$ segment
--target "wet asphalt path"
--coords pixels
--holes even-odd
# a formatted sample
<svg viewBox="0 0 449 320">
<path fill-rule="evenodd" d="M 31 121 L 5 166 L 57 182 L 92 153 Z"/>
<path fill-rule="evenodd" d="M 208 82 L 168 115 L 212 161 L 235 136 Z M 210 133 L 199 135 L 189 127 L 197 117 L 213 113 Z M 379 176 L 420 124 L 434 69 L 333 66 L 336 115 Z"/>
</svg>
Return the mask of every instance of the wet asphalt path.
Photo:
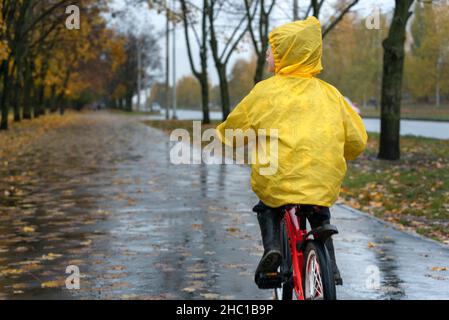
<svg viewBox="0 0 449 320">
<path fill-rule="evenodd" d="M 272 299 L 271 291 L 259 291 L 253 282 L 253 273 L 262 251 L 256 216 L 249 210 L 257 200 L 250 190 L 248 167 L 208 165 L 173 166 L 169 161 L 170 142 L 166 134 L 137 122 L 135 118 L 99 113 L 82 116 L 82 120 L 68 127 L 47 133 L 12 165 L 8 166 L 8 174 L 16 174 L 23 167 L 29 168 L 31 181 L 13 180 L 14 185 L 26 195 L 0 204 L 0 298 L 21 299 L 87 299 Z M 338 291 L 339 299 L 449 299 L 449 271 L 431 270 L 435 267 L 449 267 L 449 248 L 396 230 L 361 213 L 337 205 L 332 212 L 340 233 L 335 239 L 338 261 L 346 284 Z M 65 289 L 65 270 L 68 265 L 78 265 L 81 275 L 80 291 Z M 380 288 L 366 287 L 367 279 L 379 270 Z"/>
</svg>

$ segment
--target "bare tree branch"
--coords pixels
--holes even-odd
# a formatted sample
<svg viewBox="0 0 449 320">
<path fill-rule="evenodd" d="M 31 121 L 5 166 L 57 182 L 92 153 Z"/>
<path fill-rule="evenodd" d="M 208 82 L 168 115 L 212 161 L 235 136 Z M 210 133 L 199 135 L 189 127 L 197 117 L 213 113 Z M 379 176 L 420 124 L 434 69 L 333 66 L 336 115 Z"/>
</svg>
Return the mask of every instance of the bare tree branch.
<svg viewBox="0 0 449 320">
<path fill-rule="evenodd" d="M 359 1 L 360 0 L 354 0 L 344 9 L 343 9 L 337 17 L 338 18 L 334 19 L 327 27 L 326 26 L 323 32 L 323 37 L 324 37 L 341 21 L 344 17 Z"/>
</svg>

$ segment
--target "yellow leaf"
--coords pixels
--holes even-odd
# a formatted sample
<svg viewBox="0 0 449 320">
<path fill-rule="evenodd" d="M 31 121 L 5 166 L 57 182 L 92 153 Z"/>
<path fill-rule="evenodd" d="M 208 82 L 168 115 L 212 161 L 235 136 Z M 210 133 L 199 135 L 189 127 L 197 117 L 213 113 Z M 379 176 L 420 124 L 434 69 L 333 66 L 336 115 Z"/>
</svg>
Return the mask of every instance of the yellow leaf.
<svg viewBox="0 0 449 320">
<path fill-rule="evenodd" d="M 55 259 L 60 257 L 63 255 L 59 254 L 50 253 L 47 255 L 43 255 L 42 258 L 44 260 L 55 260 Z"/>
<path fill-rule="evenodd" d="M 0 275 L 4 276 L 15 275 L 19 275 L 23 273 L 23 270 L 19 269 L 5 269 L 0 272 Z"/>
<path fill-rule="evenodd" d="M 372 201 L 368 203 L 370 204 L 369 205 L 376 208 L 379 208 L 383 206 L 383 203 L 381 202 L 376 201 Z"/>
<path fill-rule="evenodd" d="M 435 271 L 446 271 L 449 269 L 446 267 L 432 267 L 432 269 L 430 270 Z"/>
<path fill-rule="evenodd" d="M 41 287 L 44 288 L 56 288 L 61 286 L 61 281 L 49 281 L 41 283 Z"/>
<path fill-rule="evenodd" d="M 87 240 L 82 242 L 81 241 L 81 245 L 86 246 L 90 246 L 92 244 L 92 240 L 90 239 Z"/>
<path fill-rule="evenodd" d="M 31 233 L 35 232 L 35 228 L 27 226 L 28 227 L 23 227 L 22 231 L 26 233 Z"/>
<path fill-rule="evenodd" d="M 368 242 L 368 248 L 371 248 L 376 247 L 376 244 L 372 242 Z"/>
<path fill-rule="evenodd" d="M 214 293 L 204 293 L 206 294 L 201 294 L 201 296 L 202 296 L 206 299 L 218 299 L 219 297 L 219 295 Z"/>
</svg>

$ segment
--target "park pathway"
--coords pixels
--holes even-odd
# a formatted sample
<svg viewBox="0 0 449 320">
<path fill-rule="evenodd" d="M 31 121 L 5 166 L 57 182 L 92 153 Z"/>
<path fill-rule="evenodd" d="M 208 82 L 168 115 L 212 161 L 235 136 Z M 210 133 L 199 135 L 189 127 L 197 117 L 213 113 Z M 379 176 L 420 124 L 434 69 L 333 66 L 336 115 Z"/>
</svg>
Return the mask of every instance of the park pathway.
<svg viewBox="0 0 449 320">
<path fill-rule="evenodd" d="M 0 203 L 0 298 L 7 299 L 219 299 L 271 299 L 271 291 L 259 291 L 253 282 L 253 272 L 262 251 L 256 217 L 250 210 L 256 199 L 249 189 L 249 168 L 242 166 L 195 165 L 175 166 L 169 163 L 170 142 L 166 134 L 140 123 L 137 118 L 102 112 L 81 115 L 80 120 L 67 127 L 50 131 L 6 168 L 1 166 L 0 176 L 13 176 L 7 180 L 23 195 Z M 449 267 L 449 248 L 402 232 L 364 214 L 341 206 L 335 206 L 332 210 L 334 221 L 341 233 L 335 237 L 337 257 L 345 283 L 338 291 L 339 299 L 449 299 L 449 272 L 434 267 Z M 65 286 L 66 268 L 70 265 L 78 266 L 81 273 L 80 290 L 68 290 Z M 375 277 L 378 271 L 380 288 L 367 287 L 368 279 Z M 29 173 L 29 180 L 15 179 L 25 168 Z"/>
</svg>

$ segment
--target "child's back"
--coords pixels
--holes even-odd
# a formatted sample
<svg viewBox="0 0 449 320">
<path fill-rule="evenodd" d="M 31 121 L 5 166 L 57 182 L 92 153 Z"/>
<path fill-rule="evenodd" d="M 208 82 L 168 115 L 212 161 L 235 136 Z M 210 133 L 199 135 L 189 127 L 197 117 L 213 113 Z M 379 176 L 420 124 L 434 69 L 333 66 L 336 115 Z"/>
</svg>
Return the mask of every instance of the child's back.
<svg viewBox="0 0 449 320">
<path fill-rule="evenodd" d="M 314 77 L 321 71 L 322 41 L 321 28 L 318 20 L 312 17 L 304 21 L 298 21 L 284 25 L 271 32 L 269 38 L 273 56 L 269 55 L 270 65 L 276 75 L 256 85 L 249 95 L 234 109 L 225 122 L 216 129 L 221 141 L 226 141 L 225 129 L 253 129 L 257 134 L 260 129 L 265 129 L 268 136 L 271 128 L 277 130 L 278 154 L 269 152 L 268 163 L 276 159 L 277 169 L 268 174 L 261 174 L 267 165 L 259 163 L 259 156 L 253 166 L 251 179 L 252 189 L 262 201 L 252 209 L 257 212 L 264 248 L 264 253 L 255 272 L 255 281 L 261 287 L 261 274 L 276 273 L 282 257 L 280 243 L 280 207 L 287 204 L 311 205 L 315 214 L 308 217 L 312 228 L 324 227 L 330 224 L 331 217 L 329 208 L 337 199 L 346 170 L 346 159 L 354 159 L 363 152 L 367 142 L 367 135 L 361 118 L 349 105 L 336 88 Z M 334 276 L 336 284 L 343 284 L 336 262 L 332 239 L 330 237 L 325 243 L 333 265 Z M 228 141 L 231 145 L 234 139 Z"/>
<path fill-rule="evenodd" d="M 321 28 L 318 19 L 310 18 L 304 21 L 298 21 L 284 25 L 274 30 L 270 35 L 270 44 L 273 51 L 276 75 L 257 84 L 251 92 L 234 110 L 225 122 L 218 127 L 218 132 L 223 141 L 225 129 L 271 129 L 277 129 L 279 134 L 278 145 L 278 169 L 273 175 L 260 175 L 260 169 L 265 166 L 257 162 L 252 169 L 252 189 L 266 205 L 275 208 L 288 204 L 309 204 L 330 207 L 338 197 L 340 186 L 346 171 L 346 159 L 355 159 L 364 149 L 368 138 L 361 118 L 348 104 L 342 95 L 334 87 L 315 77 L 321 70 L 322 41 Z"/>
</svg>

